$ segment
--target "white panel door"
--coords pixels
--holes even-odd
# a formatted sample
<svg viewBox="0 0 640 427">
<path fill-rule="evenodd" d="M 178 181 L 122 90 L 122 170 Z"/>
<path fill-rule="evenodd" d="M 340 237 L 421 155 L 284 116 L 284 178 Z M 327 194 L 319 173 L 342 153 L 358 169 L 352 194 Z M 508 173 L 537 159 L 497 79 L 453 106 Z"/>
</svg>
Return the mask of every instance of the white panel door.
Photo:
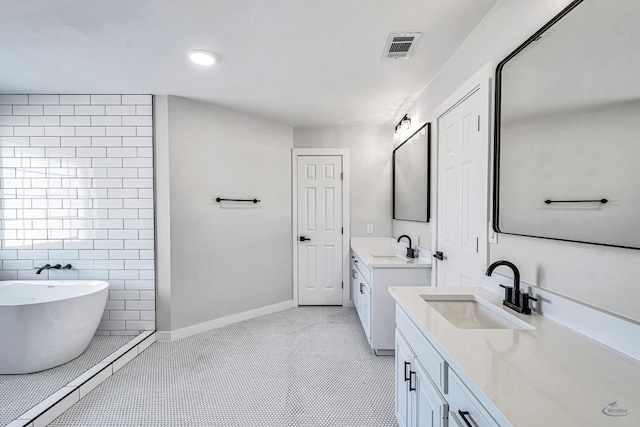
<svg viewBox="0 0 640 427">
<path fill-rule="evenodd" d="M 297 161 L 298 231 L 298 304 L 303 305 L 342 305 L 342 273 L 343 269 L 342 238 L 343 217 L 342 194 L 342 156 L 299 156 Z"/>
<path fill-rule="evenodd" d="M 436 286 L 477 286 L 486 266 L 487 227 L 488 209 L 488 142 L 487 129 L 482 128 L 488 122 L 480 117 L 484 112 L 481 92 L 478 90 L 438 118 L 438 204 L 437 227 L 437 251 L 442 252 L 444 259 L 436 261 Z"/>
</svg>

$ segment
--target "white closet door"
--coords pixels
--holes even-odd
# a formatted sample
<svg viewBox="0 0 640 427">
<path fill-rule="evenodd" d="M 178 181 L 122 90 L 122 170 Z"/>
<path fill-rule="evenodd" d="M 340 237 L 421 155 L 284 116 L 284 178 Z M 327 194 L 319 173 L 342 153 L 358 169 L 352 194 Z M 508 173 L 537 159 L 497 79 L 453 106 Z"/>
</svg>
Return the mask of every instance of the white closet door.
<svg viewBox="0 0 640 427">
<path fill-rule="evenodd" d="M 343 213 L 342 198 L 342 156 L 299 156 L 297 165 L 298 225 L 298 267 L 299 305 L 343 305 L 342 279 L 343 263 L 342 244 Z"/>
</svg>

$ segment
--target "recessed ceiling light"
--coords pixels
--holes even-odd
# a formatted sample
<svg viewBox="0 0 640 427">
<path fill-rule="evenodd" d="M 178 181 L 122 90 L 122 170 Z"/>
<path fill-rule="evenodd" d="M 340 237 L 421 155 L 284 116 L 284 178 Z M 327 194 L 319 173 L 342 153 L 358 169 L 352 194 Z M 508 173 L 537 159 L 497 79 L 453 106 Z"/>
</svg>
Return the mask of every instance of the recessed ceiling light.
<svg viewBox="0 0 640 427">
<path fill-rule="evenodd" d="M 194 63 L 198 65 L 204 66 L 208 66 L 213 65 L 216 61 L 215 56 L 210 52 L 203 50 L 191 50 L 188 54 L 189 59 Z"/>
</svg>

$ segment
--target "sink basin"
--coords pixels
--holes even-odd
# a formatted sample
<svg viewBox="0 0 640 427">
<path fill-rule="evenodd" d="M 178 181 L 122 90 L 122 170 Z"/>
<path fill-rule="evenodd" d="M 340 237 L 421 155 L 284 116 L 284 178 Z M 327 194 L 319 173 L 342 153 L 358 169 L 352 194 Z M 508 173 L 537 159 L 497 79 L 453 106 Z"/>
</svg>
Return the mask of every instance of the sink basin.
<svg viewBox="0 0 640 427">
<path fill-rule="evenodd" d="M 406 262 L 407 258 L 401 255 L 397 254 L 371 254 L 371 257 L 378 259 L 385 260 L 402 260 Z"/>
<path fill-rule="evenodd" d="M 460 329 L 524 329 L 531 330 L 536 328 L 506 312 L 502 309 L 475 295 L 421 295 L 421 298 L 424 300 L 454 326 Z"/>
</svg>

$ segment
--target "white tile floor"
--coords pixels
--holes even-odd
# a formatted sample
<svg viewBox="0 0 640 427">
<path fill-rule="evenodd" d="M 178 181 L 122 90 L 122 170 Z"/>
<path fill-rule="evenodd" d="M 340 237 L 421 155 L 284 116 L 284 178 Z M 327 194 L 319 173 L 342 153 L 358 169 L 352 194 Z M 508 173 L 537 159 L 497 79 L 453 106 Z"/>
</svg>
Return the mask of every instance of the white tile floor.
<svg viewBox="0 0 640 427">
<path fill-rule="evenodd" d="M 4 426 L 64 386 L 107 356 L 131 340 L 132 336 L 95 336 L 86 351 L 80 356 L 70 362 L 54 368 L 36 373 L 19 375 L 0 375 L 0 426 Z"/>
<path fill-rule="evenodd" d="M 170 343 L 156 343 L 106 381 L 50 425 L 54 427 L 181 426 L 395 426 L 394 406 L 393 357 L 375 356 L 366 341 L 355 310 L 336 307 L 300 307 L 236 324 Z"/>
</svg>

